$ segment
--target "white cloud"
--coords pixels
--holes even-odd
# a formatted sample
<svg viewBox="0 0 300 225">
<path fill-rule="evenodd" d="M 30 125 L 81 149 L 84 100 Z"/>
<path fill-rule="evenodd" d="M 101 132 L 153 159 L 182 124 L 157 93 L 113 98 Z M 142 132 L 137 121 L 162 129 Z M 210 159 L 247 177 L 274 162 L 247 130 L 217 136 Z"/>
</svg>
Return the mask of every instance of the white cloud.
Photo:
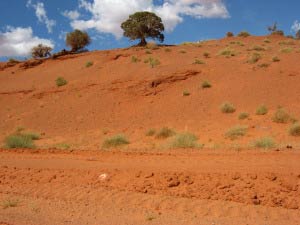
<svg viewBox="0 0 300 225">
<path fill-rule="evenodd" d="M 293 26 L 292 24 L 291 30 L 296 33 L 300 30 L 300 21 L 299 23 L 297 19 L 295 22 L 294 20 Z"/>
<path fill-rule="evenodd" d="M 6 32 L 0 33 L 0 57 L 6 56 L 9 57 L 28 56 L 30 53 L 32 48 L 37 45 L 39 44 L 43 44 L 49 46 L 53 48 L 54 46 L 53 42 L 49 40 L 45 39 L 43 39 L 33 36 L 33 32 L 31 27 L 26 28 L 16 27 L 18 28 L 8 27 Z"/>
<path fill-rule="evenodd" d="M 71 20 L 76 20 L 80 17 L 80 13 L 76 10 L 72 11 L 67 11 L 67 10 L 63 12 L 62 15 L 70 19 Z"/>
<path fill-rule="evenodd" d="M 52 33 L 53 28 L 56 24 L 56 21 L 48 18 L 47 13 L 44 6 L 44 3 L 40 2 L 35 3 L 37 4 L 32 3 L 32 0 L 28 0 L 26 5 L 29 9 L 29 7 L 33 7 L 35 9 L 35 13 L 37 17 L 39 22 L 45 24 L 49 33 Z"/>
<path fill-rule="evenodd" d="M 163 5 L 154 5 L 153 0 L 93 0 L 92 3 L 85 0 L 79 0 L 79 7 L 84 9 L 91 13 L 91 19 L 87 20 L 78 20 L 76 19 L 71 22 L 71 26 L 75 29 L 80 29 L 84 30 L 89 29 L 95 29 L 100 32 L 113 34 L 117 38 L 121 38 L 123 33 L 120 27 L 121 23 L 127 19 L 129 15 L 137 11 L 150 11 L 155 13 L 162 18 L 166 31 L 169 32 L 173 31 L 176 26 L 184 20 L 184 16 L 190 16 L 198 19 L 205 18 L 228 18 L 229 14 L 225 5 L 222 0 L 164 0 Z"/>
</svg>

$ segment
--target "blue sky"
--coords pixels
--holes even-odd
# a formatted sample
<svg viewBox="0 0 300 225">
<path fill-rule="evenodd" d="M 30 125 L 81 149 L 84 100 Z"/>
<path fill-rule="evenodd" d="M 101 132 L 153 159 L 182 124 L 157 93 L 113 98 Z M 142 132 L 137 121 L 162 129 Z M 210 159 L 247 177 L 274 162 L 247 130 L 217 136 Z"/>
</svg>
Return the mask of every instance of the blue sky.
<svg viewBox="0 0 300 225">
<path fill-rule="evenodd" d="M 89 33 L 93 40 L 92 44 L 87 48 L 91 50 L 98 49 L 109 49 L 129 46 L 136 42 L 130 42 L 122 36 L 119 26 L 120 21 L 129 16 L 133 11 L 149 9 L 162 17 L 166 27 L 165 37 L 165 44 L 175 44 L 187 41 L 196 41 L 206 39 L 215 39 L 223 37 L 227 31 L 238 32 L 242 30 L 246 30 L 255 35 L 263 35 L 267 33 L 266 27 L 277 20 L 279 28 L 284 30 L 286 34 L 296 34 L 291 28 L 294 23 L 300 19 L 300 0 L 288 0 L 284 1 L 276 0 L 165 0 L 51 0 L 1 0 L 0 5 L 0 59 L 5 59 L 9 57 L 25 57 L 32 45 L 39 42 L 52 45 L 56 52 L 66 47 L 64 41 L 65 33 L 77 28 L 84 29 Z M 298 30 L 300 25 L 296 22 Z"/>
</svg>

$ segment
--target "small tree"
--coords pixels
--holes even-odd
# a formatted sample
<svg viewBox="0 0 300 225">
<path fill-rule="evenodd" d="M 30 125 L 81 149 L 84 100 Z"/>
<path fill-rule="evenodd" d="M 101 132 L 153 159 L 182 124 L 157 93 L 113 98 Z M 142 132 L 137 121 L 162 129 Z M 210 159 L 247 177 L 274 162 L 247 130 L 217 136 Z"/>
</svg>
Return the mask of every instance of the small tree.
<svg viewBox="0 0 300 225">
<path fill-rule="evenodd" d="M 164 40 L 164 36 L 162 33 L 164 30 L 164 26 L 160 17 L 159 18 L 156 14 L 149 12 L 137 12 L 134 14 L 130 15 L 128 20 L 127 20 L 121 24 L 121 27 L 124 31 L 124 36 L 130 38 L 130 40 L 134 40 L 139 39 L 141 40 L 139 44 L 139 46 L 144 46 L 147 44 L 146 39 L 149 38 L 157 39 L 161 42 L 165 41 Z"/>
<path fill-rule="evenodd" d="M 72 52 L 76 52 L 82 49 L 91 43 L 91 40 L 87 32 L 81 31 L 77 29 L 72 32 L 68 33 L 66 37 L 66 45 L 70 47 Z"/>
<path fill-rule="evenodd" d="M 269 26 L 267 27 L 269 28 L 267 28 L 270 33 L 276 32 L 277 30 L 277 23 L 276 21 L 273 25 Z"/>
<path fill-rule="evenodd" d="M 41 44 L 38 45 L 32 48 L 31 53 L 32 57 L 35 58 L 44 58 L 48 56 L 51 56 L 51 53 L 50 53 L 53 49 L 51 47 Z"/>
</svg>

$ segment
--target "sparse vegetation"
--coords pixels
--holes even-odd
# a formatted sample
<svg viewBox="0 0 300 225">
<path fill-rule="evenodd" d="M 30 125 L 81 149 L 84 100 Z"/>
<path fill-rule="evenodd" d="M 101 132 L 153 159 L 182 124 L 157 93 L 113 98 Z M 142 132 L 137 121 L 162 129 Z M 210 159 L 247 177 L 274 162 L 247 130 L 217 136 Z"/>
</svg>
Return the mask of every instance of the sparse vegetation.
<svg viewBox="0 0 300 225">
<path fill-rule="evenodd" d="M 190 96 L 190 92 L 186 90 L 183 91 L 183 96 Z"/>
<path fill-rule="evenodd" d="M 297 121 L 297 123 L 292 124 L 290 128 L 289 129 L 289 134 L 292 136 L 300 136 L 300 125 Z"/>
<path fill-rule="evenodd" d="M 17 200 L 7 199 L 9 200 L 4 200 L 1 205 L 2 205 L 2 208 L 5 209 L 15 207 L 17 207 L 19 203 L 19 201 Z"/>
<path fill-rule="evenodd" d="M 263 64 L 259 64 L 258 67 L 263 68 L 267 68 L 271 65 L 267 63 L 261 63 Z"/>
<path fill-rule="evenodd" d="M 199 59 L 195 59 L 194 63 L 192 64 L 205 64 L 205 62 Z"/>
<path fill-rule="evenodd" d="M 239 120 L 243 120 L 249 118 L 249 113 L 243 112 L 239 114 L 238 118 Z"/>
<path fill-rule="evenodd" d="M 165 127 L 163 128 L 156 133 L 155 137 L 158 139 L 165 139 L 173 136 L 177 133 L 171 129 L 167 127 Z"/>
<path fill-rule="evenodd" d="M 87 68 L 93 66 L 93 62 L 92 61 L 88 61 L 85 66 Z"/>
<path fill-rule="evenodd" d="M 143 62 L 148 63 L 149 63 L 150 67 L 153 68 L 156 66 L 160 65 L 160 61 L 157 59 L 150 57 Z"/>
<path fill-rule="evenodd" d="M 148 131 L 147 129 L 146 136 L 154 136 L 156 132 L 156 130 L 154 129 L 149 129 Z"/>
<path fill-rule="evenodd" d="M 169 48 L 165 48 L 165 52 L 171 52 L 173 51 Z"/>
<path fill-rule="evenodd" d="M 173 149 L 180 148 L 184 149 L 187 148 L 200 148 L 203 146 L 198 143 L 197 142 L 198 139 L 196 135 L 189 133 L 180 133 L 182 134 L 177 134 L 171 142 L 170 144 L 170 148 L 175 148 Z"/>
<path fill-rule="evenodd" d="M 210 57 L 210 53 L 206 52 L 204 52 L 203 55 L 205 58 L 209 58 Z"/>
<path fill-rule="evenodd" d="M 268 112 L 268 108 L 264 105 L 262 105 L 258 107 L 256 111 L 256 115 L 266 115 Z"/>
<path fill-rule="evenodd" d="M 284 48 L 279 51 L 282 53 L 290 53 L 294 50 L 291 48 Z"/>
<path fill-rule="evenodd" d="M 227 103 L 223 103 L 220 108 L 222 109 L 220 110 L 224 113 L 234 113 L 236 110 L 233 104 L 226 102 Z"/>
<path fill-rule="evenodd" d="M 264 137 L 259 139 L 258 139 L 253 142 L 253 146 L 257 148 L 261 148 L 265 149 L 274 148 L 276 145 L 274 140 L 273 139 L 273 138 L 268 137 Z"/>
<path fill-rule="evenodd" d="M 212 87 L 211 83 L 208 81 L 206 80 L 202 82 L 201 86 L 203 89 L 210 88 Z"/>
<path fill-rule="evenodd" d="M 185 52 L 187 51 L 183 49 L 178 52 L 184 54 L 187 53 Z"/>
<path fill-rule="evenodd" d="M 260 46 L 252 46 L 254 47 L 250 50 L 261 51 L 265 51 L 265 48 L 264 48 Z"/>
<path fill-rule="evenodd" d="M 268 39 L 264 39 L 264 43 L 270 43 L 272 42 Z"/>
<path fill-rule="evenodd" d="M 132 56 L 131 58 L 131 62 L 134 63 L 140 62 L 140 58 L 139 60 L 136 56 Z"/>
<path fill-rule="evenodd" d="M 246 31 L 242 31 L 236 36 L 241 37 L 246 37 L 251 36 L 249 35 L 251 34 Z"/>
<path fill-rule="evenodd" d="M 26 149 L 26 148 L 30 149 L 35 148 L 35 146 L 33 142 L 34 140 L 38 140 L 40 139 L 40 135 L 36 133 L 30 132 L 24 132 L 24 128 L 20 128 L 16 128 L 18 129 L 12 134 L 5 138 L 5 147 L 9 149 L 23 148 Z"/>
<path fill-rule="evenodd" d="M 159 46 L 154 42 L 150 42 L 146 44 L 146 48 L 148 49 L 155 50 L 159 49 Z"/>
<path fill-rule="evenodd" d="M 272 31 L 271 35 L 275 35 L 284 36 L 284 32 L 282 30 L 278 30 L 273 32 Z"/>
<path fill-rule="evenodd" d="M 234 50 L 230 49 L 231 48 L 227 48 L 222 50 L 218 53 L 218 55 L 227 56 L 235 56 L 235 54 Z"/>
<path fill-rule="evenodd" d="M 280 123 L 287 123 L 289 122 L 291 117 L 290 116 L 283 108 L 278 108 L 276 112 L 274 114 L 272 118 L 273 122 Z"/>
<path fill-rule="evenodd" d="M 80 50 L 81 50 L 91 43 L 91 40 L 87 32 L 85 32 L 77 29 L 72 32 L 68 33 L 66 37 L 66 45 L 70 47 L 72 52 L 77 52 Z"/>
<path fill-rule="evenodd" d="M 229 37 L 233 37 L 235 35 L 231 32 L 227 32 L 226 36 Z"/>
<path fill-rule="evenodd" d="M 51 56 L 51 51 L 53 50 L 52 47 L 41 44 L 40 44 L 36 46 L 31 49 L 31 54 L 33 58 L 44 58 L 50 56 Z"/>
<path fill-rule="evenodd" d="M 113 148 L 122 146 L 127 145 L 130 143 L 127 138 L 127 137 L 122 134 L 120 134 L 115 136 L 114 136 L 105 140 L 103 143 L 102 147 L 105 148 Z"/>
<path fill-rule="evenodd" d="M 55 144 L 53 147 L 54 149 L 61 150 L 67 150 L 71 148 L 70 144 L 64 143 L 57 143 L 59 144 Z"/>
<path fill-rule="evenodd" d="M 248 58 L 248 63 L 249 63 L 253 64 L 257 62 L 261 59 L 261 55 L 258 53 L 253 53 L 249 59 Z"/>
<path fill-rule="evenodd" d="M 68 83 L 63 77 L 59 77 L 56 79 L 56 83 L 57 87 L 60 87 L 66 85 Z"/>
<path fill-rule="evenodd" d="M 279 46 L 280 45 L 290 46 L 295 45 L 295 42 L 291 40 L 287 41 L 283 41 L 279 42 Z"/>
<path fill-rule="evenodd" d="M 237 125 L 239 126 L 235 126 L 231 128 L 225 133 L 225 137 L 230 139 L 232 140 L 245 135 L 247 132 L 248 128 L 247 126 L 243 126 Z"/>
<path fill-rule="evenodd" d="M 280 58 L 276 56 L 275 55 L 272 59 L 273 62 L 279 62 L 280 60 Z"/>
</svg>

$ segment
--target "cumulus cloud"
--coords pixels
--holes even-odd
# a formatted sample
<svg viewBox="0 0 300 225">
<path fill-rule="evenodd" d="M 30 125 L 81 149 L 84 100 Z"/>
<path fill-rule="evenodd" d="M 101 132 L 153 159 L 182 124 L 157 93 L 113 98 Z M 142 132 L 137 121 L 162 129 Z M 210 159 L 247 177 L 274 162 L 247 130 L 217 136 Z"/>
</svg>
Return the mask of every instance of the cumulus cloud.
<svg viewBox="0 0 300 225">
<path fill-rule="evenodd" d="M 5 57 L 3 56 L 11 57 L 28 56 L 30 53 L 32 48 L 37 45 L 39 44 L 43 44 L 49 46 L 53 48 L 54 46 L 53 42 L 49 40 L 45 39 L 43 39 L 33 36 L 33 32 L 31 27 L 26 28 L 16 27 L 18 28 L 8 27 L 6 31 L 6 32 L 1 33 L 0 31 L 0 57 Z"/>
<path fill-rule="evenodd" d="M 44 3 L 40 2 L 38 2 L 35 4 L 31 1 L 33 0 L 28 0 L 26 5 L 29 9 L 31 7 L 35 9 L 35 13 L 37 17 L 39 22 L 45 24 L 49 33 L 52 33 L 53 29 L 53 28 L 56 24 L 56 21 L 48 18 L 47 13 L 45 9 Z"/>
<path fill-rule="evenodd" d="M 294 20 L 293 26 L 292 24 L 291 30 L 296 33 L 300 30 L 300 21 L 299 23 L 297 19 L 295 22 Z"/>
<path fill-rule="evenodd" d="M 67 10 L 63 12 L 62 15 L 70 19 L 71 20 L 76 20 L 80 17 L 80 13 L 76 10 L 72 11 L 73 10 L 69 11 L 67 11 Z"/>
<path fill-rule="evenodd" d="M 169 32 L 173 31 L 176 26 L 184 20 L 184 16 L 188 16 L 199 19 L 204 18 L 228 18 L 229 14 L 225 5 L 222 0 L 164 0 L 163 4 L 157 5 L 154 4 L 153 0 L 93 0 L 91 3 L 86 0 L 79 0 L 79 7 L 84 9 L 90 13 L 92 17 L 88 20 L 80 20 L 76 19 L 71 22 L 71 26 L 75 29 L 80 29 L 84 30 L 89 29 L 95 29 L 100 32 L 113 34 L 117 38 L 121 38 L 123 33 L 120 27 L 120 24 L 127 19 L 129 15 L 137 11 L 148 11 L 153 12 L 162 18 L 166 31 Z"/>
</svg>

